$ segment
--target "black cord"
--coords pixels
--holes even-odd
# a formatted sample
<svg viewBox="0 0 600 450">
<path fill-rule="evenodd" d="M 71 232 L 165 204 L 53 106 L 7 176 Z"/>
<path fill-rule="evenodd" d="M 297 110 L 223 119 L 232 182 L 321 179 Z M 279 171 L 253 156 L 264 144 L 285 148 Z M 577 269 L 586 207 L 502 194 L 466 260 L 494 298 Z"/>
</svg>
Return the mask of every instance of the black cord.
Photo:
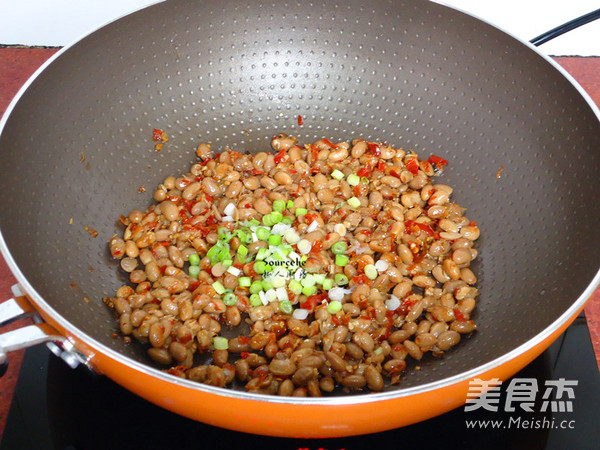
<svg viewBox="0 0 600 450">
<path fill-rule="evenodd" d="M 563 24 L 536 37 L 529 42 L 537 47 L 538 46 L 567 32 L 600 18 L 600 8 Z"/>
</svg>

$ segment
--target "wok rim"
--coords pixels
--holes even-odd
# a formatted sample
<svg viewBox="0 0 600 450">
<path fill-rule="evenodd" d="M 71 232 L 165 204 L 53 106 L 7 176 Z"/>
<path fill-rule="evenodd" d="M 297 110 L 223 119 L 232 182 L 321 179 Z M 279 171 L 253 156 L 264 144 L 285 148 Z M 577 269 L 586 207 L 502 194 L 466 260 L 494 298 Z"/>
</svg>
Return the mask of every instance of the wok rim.
<svg viewBox="0 0 600 450">
<path fill-rule="evenodd" d="M 99 350 L 102 354 L 132 369 L 166 382 L 185 388 L 199 391 L 203 393 L 226 397 L 239 400 L 303 406 L 336 406 L 364 404 L 408 397 L 431 392 L 465 382 L 477 376 L 498 368 L 543 343 L 582 308 L 600 284 L 600 267 L 585 289 L 566 311 L 542 331 L 524 343 L 501 356 L 467 371 L 432 382 L 416 386 L 377 393 L 372 392 L 340 396 L 320 397 L 285 397 L 247 392 L 211 386 L 173 376 L 123 355 L 93 338 L 70 322 L 49 305 L 30 283 L 13 258 L 0 228 L 0 251 L 9 268 L 36 308 L 41 310 L 72 335 L 89 347 Z M 43 71 L 64 53 L 84 39 L 106 26 L 118 21 L 124 17 L 166 1 L 158 0 L 150 4 L 132 10 L 113 19 L 84 34 L 69 44 L 65 45 L 40 66 L 22 86 L 9 104 L 0 121 L 0 135 L 2 135 L 9 117 L 20 99 Z M 459 12 L 488 25 L 498 30 L 527 47 L 541 57 L 569 81 L 585 101 L 600 124 L 600 110 L 588 94 L 568 72 L 549 56 L 539 51 L 537 47 L 485 19 L 464 10 L 437 0 L 428 1 Z M 89 362 L 94 366 L 94 354 L 89 354 Z"/>
</svg>

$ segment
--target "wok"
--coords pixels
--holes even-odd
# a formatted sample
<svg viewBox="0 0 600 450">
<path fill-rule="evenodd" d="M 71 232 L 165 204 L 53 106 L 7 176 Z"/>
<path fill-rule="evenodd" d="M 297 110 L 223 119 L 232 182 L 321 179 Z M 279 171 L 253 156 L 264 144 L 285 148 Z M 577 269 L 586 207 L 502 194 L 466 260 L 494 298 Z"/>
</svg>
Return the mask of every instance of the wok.
<svg viewBox="0 0 600 450">
<path fill-rule="evenodd" d="M 27 298 L 45 321 L 28 340 L 57 340 L 65 361 L 82 361 L 137 394 L 168 409 L 203 422 L 240 431 L 279 436 L 329 437 L 375 432 L 418 422 L 464 404 L 470 379 L 508 378 L 537 356 L 568 326 L 598 283 L 600 235 L 597 231 L 597 206 L 600 202 L 600 128 L 597 109 L 567 74 L 532 47 L 475 18 L 445 6 L 418 0 L 358 2 L 181 1 L 157 4 L 111 23 L 62 51 L 33 78 L 3 119 L 0 140 L 0 223 L 2 252 Z M 253 152 L 268 148 L 270 138 L 281 131 L 308 143 L 321 138 L 383 140 L 427 156 L 433 153 L 450 161 L 442 180 L 455 188 L 454 200 L 464 206 L 482 230 L 476 267 L 480 295 L 475 316 L 479 331 L 440 359 L 423 359 L 420 370 L 409 366 L 400 384 L 381 393 L 313 398 L 276 398 L 196 384 L 166 374 L 151 365 L 143 347 L 112 337 L 118 326 L 101 298 L 114 292 L 126 279 L 108 253 L 107 240 L 118 231 L 118 215 L 150 205 L 152 190 L 165 176 L 182 172 L 194 158 L 193 151 L 198 142 L 211 142 L 214 150 L 228 147 Z M 152 143 L 152 128 L 166 130 L 172 139 L 157 153 Z"/>
</svg>

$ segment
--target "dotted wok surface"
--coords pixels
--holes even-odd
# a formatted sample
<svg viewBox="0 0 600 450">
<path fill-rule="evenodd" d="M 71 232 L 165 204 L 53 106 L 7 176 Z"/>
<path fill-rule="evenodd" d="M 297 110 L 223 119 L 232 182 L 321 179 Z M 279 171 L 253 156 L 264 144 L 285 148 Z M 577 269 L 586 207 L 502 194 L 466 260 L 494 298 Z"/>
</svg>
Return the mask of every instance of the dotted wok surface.
<svg viewBox="0 0 600 450">
<path fill-rule="evenodd" d="M 468 208 L 466 216 L 477 221 L 483 235 L 478 242 L 479 257 L 475 267 L 480 295 L 475 316 L 479 331 L 440 359 L 424 358 L 420 371 L 410 369 L 397 389 L 419 385 L 465 372 L 503 355 L 544 331 L 581 295 L 598 270 L 600 239 L 598 231 L 600 125 L 594 112 L 572 84 L 558 70 L 528 46 L 482 22 L 441 5 L 420 1 L 216 1 L 171 1 L 144 9 L 94 32 L 64 52 L 36 78 L 11 113 L 0 139 L 0 230 L 20 270 L 51 307 L 88 335 L 134 360 L 148 362 L 142 347 L 110 337 L 118 326 L 101 299 L 112 294 L 126 280 L 108 253 L 107 240 L 119 231 L 118 215 L 149 206 L 154 188 L 167 176 L 183 172 L 194 159 L 195 145 L 209 141 L 215 150 L 259 151 L 269 147 L 270 138 L 279 131 L 294 135 L 306 143 L 325 137 L 335 141 L 359 138 L 385 141 L 427 157 L 434 154 L 450 160 L 442 181 L 454 187 L 453 200 Z M 170 140 L 159 153 L 153 148 L 152 128 L 167 130 Z M 98 231 L 93 238 L 85 226 Z"/>
</svg>

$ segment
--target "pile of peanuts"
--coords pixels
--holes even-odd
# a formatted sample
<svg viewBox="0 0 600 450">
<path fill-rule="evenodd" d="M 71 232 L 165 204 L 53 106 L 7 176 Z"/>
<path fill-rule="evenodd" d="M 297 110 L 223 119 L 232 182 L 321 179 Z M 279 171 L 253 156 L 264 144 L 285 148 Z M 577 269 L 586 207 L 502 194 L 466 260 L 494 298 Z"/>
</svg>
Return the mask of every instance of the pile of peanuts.
<svg viewBox="0 0 600 450">
<path fill-rule="evenodd" d="M 471 317 L 477 299 L 476 277 L 469 267 L 478 254 L 473 245 L 480 233 L 476 223 L 464 216 L 464 209 L 449 200 L 453 188 L 433 181 L 448 162 L 434 155 L 427 159 L 387 144 L 360 139 L 335 144 L 326 139 L 300 146 L 295 138 L 281 133 L 270 142 L 274 151 L 251 154 L 229 151 L 213 154 L 209 144 L 200 144 L 195 152 L 199 160 L 183 176 L 166 178 L 154 193 L 155 204 L 143 212 L 136 209 L 120 219 L 126 230 L 109 241 L 110 250 L 132 282 L 103 300 L 116 311 L 123 336 L 148 344 L 148 355 L 172 375 L 220 387 L 242 384 L 250 392 L 291 396 L 316 396 L 344 391 L 381 391 L 386 385 L 398 383 L 410 357 L 419 362 L 428 351 L 437 358 L 477 328 Z M 223 226 L 232 233 L 243 224 L 262 223 L 278 200 L 287 205 L 282 214 L 300 238 L 311 243 L 302 268 L 309 274 L 346 278 L 347 284 L 337 289 L 339 308 L 332 308 L 333 290 L 318 289 L 311 295 L 286 291 L 286 298 L 294 312 L 282 311 L 281 298 L 252 305 L 249 287 L 238 281 L 240 276 L 259 284 L 265 278 L 254 270 L 257 253 L 269 245 L 259 239 L 247 244 L 247 256 L 237 251 L 243 244 L 236 235 L 228 241 L 233 271 L 206 255 L 217 242 Z M 331 249 L 338 242 L 346 243 L 348 264 L 339 265 Z M 217 286 L 233 294 L 226 305 Z M 192 259 L 199 260 L 197 274 L 189 271 Z M 361 181 L 349 184 L 352 174 Z M 367 267 L 379 267 L 369 273 Z"/>
</svg>

